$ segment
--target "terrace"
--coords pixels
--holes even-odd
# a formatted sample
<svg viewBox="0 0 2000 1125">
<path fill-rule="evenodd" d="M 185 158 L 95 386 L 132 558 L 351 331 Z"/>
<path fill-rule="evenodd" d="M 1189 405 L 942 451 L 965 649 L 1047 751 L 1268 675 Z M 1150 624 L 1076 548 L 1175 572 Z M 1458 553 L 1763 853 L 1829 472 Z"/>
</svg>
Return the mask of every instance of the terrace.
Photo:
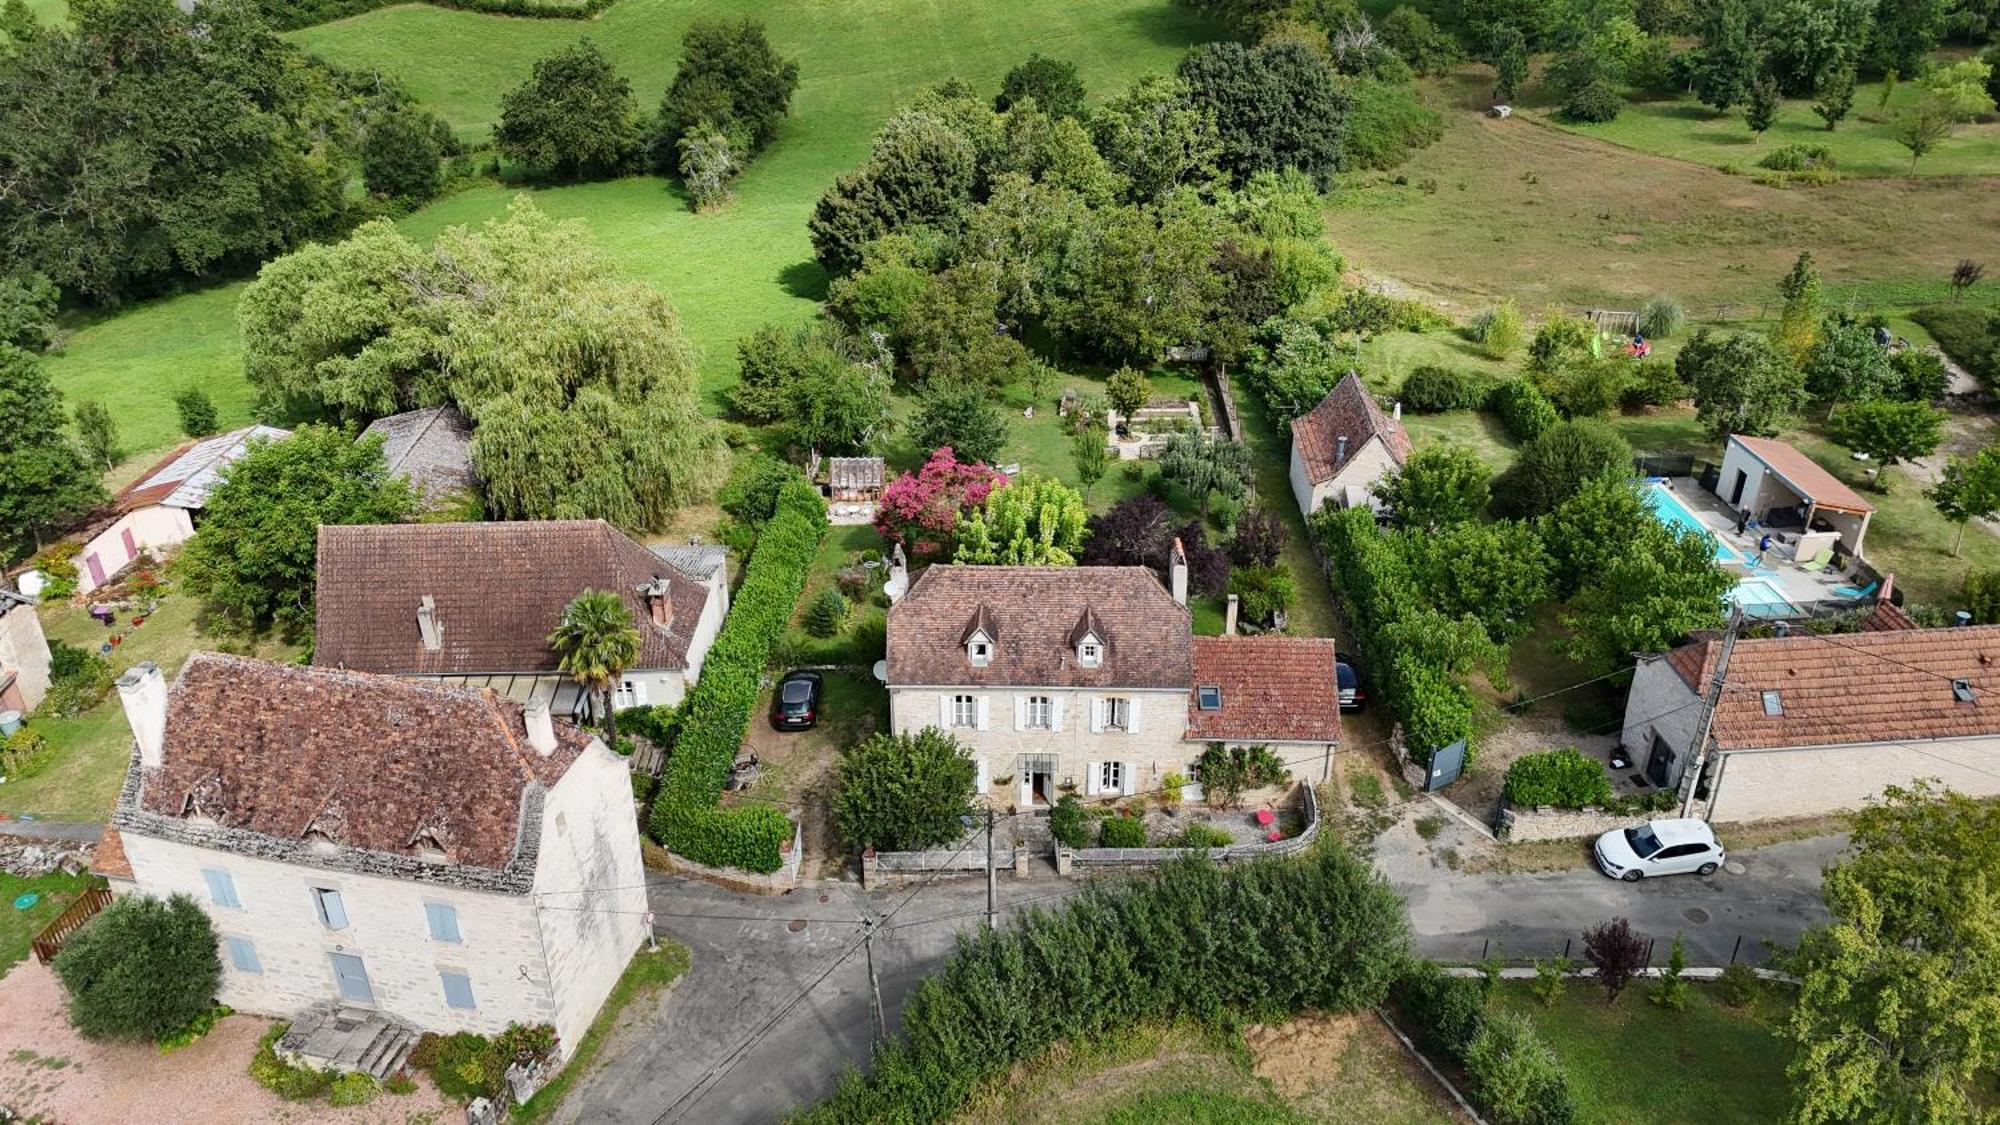
<svg viewBox="0 0 2000 1125">
<path fill-rule="evenodd" d="M 1875 594 L 1874 572 L 1844 550 L 1830 550 L 1823 538 L 1803 528 L 1770 528 L 1752 521 L 1740 535 L 1737 531 L 1738 514 L 1692 477 L 1651 478 L 1647 483 L 1647 501 L 1661 522 L 1706 532 L 1716 545 L 1716 563 L 1739 579 L 1729 598 L 1751 618 L 1774 619 L 1803 616 L 1838 603 L 1860 601 Z"/>
</svg>

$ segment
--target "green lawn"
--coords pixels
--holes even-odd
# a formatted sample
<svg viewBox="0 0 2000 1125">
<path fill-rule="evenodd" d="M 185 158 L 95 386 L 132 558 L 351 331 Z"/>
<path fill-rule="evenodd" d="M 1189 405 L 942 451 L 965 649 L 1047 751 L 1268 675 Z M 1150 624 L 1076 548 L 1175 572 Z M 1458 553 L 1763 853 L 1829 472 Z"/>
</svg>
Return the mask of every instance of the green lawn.
<svg viewBox="0 0 2000 1125">
<path fill-rule="evenodd" d="M 1290 435 L 1281 433 L 1264 404 L 1239 372 L 1233 378 L 1233 392 L 1252 462 L 1255 486 L 1261 503 L 1282 515 L 1290 535 L 1279 564 L 1293 575 L 1297 594 L 1288 631 L 1296 635 L 1335 636 L 1338 619 L 1330 587 L 1314 550 L 1289 479 Z"/>
<path fill-rule="evenodd" d="M 78 894 L 96 882 L 93 876 L 56 873 L 31 879 L 0 872 L 0 976 L 29 955 L 33 938 L 72 902 Z M 26 910 L 15 910 L 14 903 L 18 897 L 30 893 L 39 894 L 39 900 Z"/>
<path fill-rule="evenodd" d="M 1927 95 L 1913 82 L 1899 83 L 1882 109 L 1883 84 L 1873 81 L 1857 88 L 1852 114 L 1830 133 L 1811 109 L 1812 99 L 1785 100 L 1775 124 L 1760 137 L 1748 130 L 1741 107 L 1719 114 L 1690 96 L 1629 104 L 1614 121 L 1600 124 L 1572 123 L 1546 111 L 1535 116 L 1566 130 L 1641 151 L 1713 166 L 1733 165 L 1747 175 L 1755 171 L 1756 161 L 1772 150 L 1788 144 L 1824 145 L 1832 149 L 1836 170 L 1844 176 L 1907 176 L 1911 170 L 1910 153 L 1893 139 L 1892 124 L 1897 115 L 1914 107 Z M 1916 165 L 1920 176 L 2000 175 L 2000 122 L 1965 124 Z"/>
<path fill-rule="evenodd" d="M 1634 983 L 1613 1007 L 1591 982 L 1573 980 L 1555 1009 L 1543 1008 L 1523 982 L 1502 982 L 1493 1002 L 1497 1007 L 1527 1015 L 1559 1057 L 1579 1102 L 1579 1122 L 1595 1125 L 1638 1125 L 1674 1121 L 1766 1123 L 1783 1119 L 1789 1103 L 1784 1068 L 1789 1049 L 1774 1035 L 1773 1023 L 1782 1017 L 1788 1000 L 1774 990 L 1745 1012 L 1725 1007 L 1707 984 L 1692 984 L 1686 1010 L 1671 1013 L 1647 1001 L 1648 982 Z"/>
</svg>

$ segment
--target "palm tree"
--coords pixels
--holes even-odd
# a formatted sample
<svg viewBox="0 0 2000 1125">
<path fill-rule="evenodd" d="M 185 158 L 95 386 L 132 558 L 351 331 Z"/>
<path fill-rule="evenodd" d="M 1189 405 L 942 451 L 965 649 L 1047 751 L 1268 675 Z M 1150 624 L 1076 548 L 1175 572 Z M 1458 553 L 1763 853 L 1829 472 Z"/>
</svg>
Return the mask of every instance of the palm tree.
<svg viewBox="0 0 2000 1125">
<path fill-rule="evenodd" d="M 604 727 L 607 744 L 615 750 L 618 741 L 611 694 L 626 668 L 638 657 L 642 637 L 625 602 L 614 592 L 585 589 L 566 605 L 556 628 L 547 639 L 559 657 L 559 668 L 587 691 L 602 698 Z"/>
</svg>

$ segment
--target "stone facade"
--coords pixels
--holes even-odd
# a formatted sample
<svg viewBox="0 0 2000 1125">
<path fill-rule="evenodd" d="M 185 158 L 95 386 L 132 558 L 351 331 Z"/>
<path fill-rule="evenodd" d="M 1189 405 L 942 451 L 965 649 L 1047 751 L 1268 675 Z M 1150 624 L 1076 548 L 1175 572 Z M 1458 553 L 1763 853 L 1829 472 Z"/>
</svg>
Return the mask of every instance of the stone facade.
<svg viewBox="0 0 2000 1125">
<path fill-rule="evenodd" d="M 1289 475 L 1295 499 L 1304 515 L 1309 519 L 1329 499 L 1340 505 L 1346 487 L 1353 485 L 1372 492 L 1375 484 L 1399 467 L 1380 437 L 1373 437 L 1352 453 L 1338 474 L 1331 479 L 1316 483 L 1310 481 L 1300 450 L 1295 442 L 1291 450 Z"/>
<path fill-rule="evenodd" d="M 1579 809 L 1535 808 L 1504 806 L 1500 813 L 1496 834 L 1500 840 L 1511 843 L 1588 838 L 1594 838 L 1605 832 L 1646 822 L 1652 815 L 1620 815 L 1592 808 Z"/>
<path fill-rule="evenodd" d="M 0 711 L 13 710 L 29 713 L 41 704 L 49 685 L 50 652 L 34 605 L 7 595 L 0 595 Z"/>
<path fill-rule="evenodd" d="M 1620 743 L 1631 756 L 1636 767 L 1664 789 L 1678 786 L 1684 769 L 1692 760 L 1700 722 L 1700 699 L 1665 658 L 1642 660 L 1635 669 L 1627 699 Z"/>
</svg>

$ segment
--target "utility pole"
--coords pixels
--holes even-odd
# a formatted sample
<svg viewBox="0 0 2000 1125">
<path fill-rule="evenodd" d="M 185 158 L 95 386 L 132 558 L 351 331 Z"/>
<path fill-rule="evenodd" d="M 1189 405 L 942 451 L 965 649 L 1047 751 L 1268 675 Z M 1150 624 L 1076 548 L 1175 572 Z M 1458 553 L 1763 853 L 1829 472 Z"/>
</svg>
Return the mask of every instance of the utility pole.
<svg viewBox="0 0 2000 1125">
<path fill-rule="evenodd" d="M 873 1048 L 878 1049 L 886 1042 L 886 1027 L 881 998 L 881 993 L 873 953 L 874 922 L 869 921 L 864 932 L 864 942 L 871 993 L 875 1034 Z"/>
<path fill-rule="evenodd" d="M 1704 699 L 1694 749 L 1694 759 L 1683 772 L 1680 783 L 1681 796 L 1680 817 L 1690 816 L 1700 777 L 1709 755 L 1716 710 L 1726 686 L 1727 669 L 1743 622 L 1741 606 L 1732 607 L 1727 627 L 1722 638 L 1708 694 Z"/>
<path fill-rule="evenodd" d="M 992 808 L 986 810 L 986 874 L 987 896 L 987 924 L 989 931 L 997 930 L 997 877 L 994 861 L 993 833 L 995 816 Z"/>
</svg>

